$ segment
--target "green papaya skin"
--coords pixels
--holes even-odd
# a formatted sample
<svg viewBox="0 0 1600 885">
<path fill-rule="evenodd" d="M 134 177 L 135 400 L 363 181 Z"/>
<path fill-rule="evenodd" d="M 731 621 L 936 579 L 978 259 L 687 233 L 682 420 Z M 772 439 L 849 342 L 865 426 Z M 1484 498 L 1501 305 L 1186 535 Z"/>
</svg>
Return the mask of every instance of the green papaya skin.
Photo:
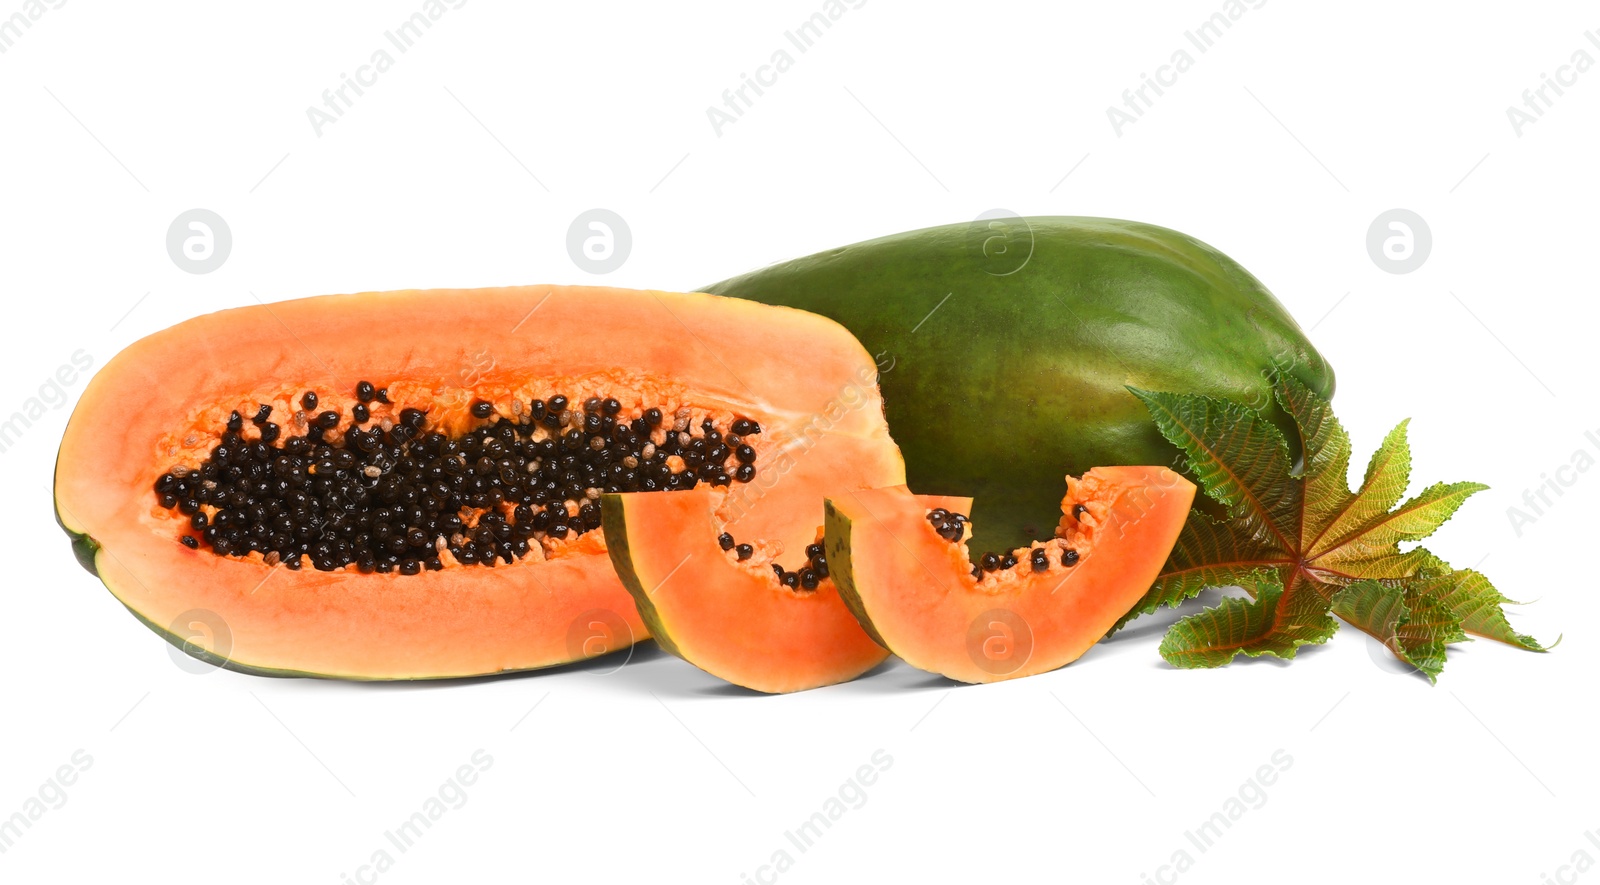
<svg viewBox="0 0 1600 885">
<path fill-rule="evenodd" d="M 851 245 L 764 268 L 706 287 L 703 291 L 800 308 L 830 317 L 850 329 L 877 359 L 889 427 L 905 456 L 909 486 L 918 493 L 974 496 L 973 550 L 1007 550 L 1050 535 L 1059 519 L 1061 479 L 1099 465 L 1163 465 L 1183 469 L 1178 450 L 1164 440 L 1128 388 L 1197 393 L 1264 408 L 1292 440 L 1292 423 L 1274 405 L 1270 384 L 1275 371 L 1286 371 L 1326 398 L 1334 394 L 1334 372 L 1276 298 L 1249 272 L 1219 251 L 1185 234 L 1145 223 L 1101 218 L 1008 216 L 913 231 Z"/>
</svg>

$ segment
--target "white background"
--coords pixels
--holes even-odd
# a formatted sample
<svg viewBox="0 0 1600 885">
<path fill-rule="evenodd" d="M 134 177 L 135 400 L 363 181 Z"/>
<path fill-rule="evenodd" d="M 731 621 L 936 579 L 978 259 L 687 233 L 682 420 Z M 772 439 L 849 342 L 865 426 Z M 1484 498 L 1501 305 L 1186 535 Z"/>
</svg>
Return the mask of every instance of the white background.
<svg viewBox="0 0 1600 885">
<path fill-rule="evenodd" d="M 501 5 L 473 0 L 446 15 L 319 138 L 305 115 L 421 3 L 115 4 L 75 0 L 45 13 L 0 56 L 0 278 L 6 291 L 0 415 L 20 407 L 79 348 L 101 365 L 128 342 L 187 317 L 229 306 L 345 290 L 551 282 L 689 289 L 780 259 L 899 230 L 970 219 L 987 210 L 1128 217 L 1180 228 L 1232 254 L 1278 294 L 1338 370 L 1337 410 L 1357 442 L 1356 470 L 1392 424 L 1411 416 L 1416 488 L 1441 479 L 1490 483 L 1429 546 L 1461 567 L 1477 564 L 1523 607 L 1512 624 L 1561 647 L 1543 656 L 1480 641 L 1455 650 L 1437 687 L 1378 663 L 1382 652 L 1353 628 L 1290 664 L 1250 661 L 1220 671 L 1174 672 L 1156 654 L 1161 624 L 1143 623 L 1059 672 L 989 687 L 960 687 L 898 665 L 851 684 L 784 697 L 750 696 L 648 647 L 614 674 L 615 661 L 523 678 L 407 687 L 191 674 L 75 563 L 50 514 L 51 464 L 71 403 L 53 409 L 0 457 L 5 482 L 0 817 L 12 814 L 80 747 L 94 764 L 0 860 L 5 882 L 153 879 L 342 883 L 479 748 L 494 765 L 379 882 L 744 880 L 784 848 L 795 862 L 777 881 L 1264 881 L 1541 881 L 1582 850 L 1600 859 L 1593 728 L 1595 472 L 1584 474 L 1519 537 L 1506 512 L 1600 431 L 1595 405 L 1596 116 L 1600 71 L 1587 72 L 1518 136 L 1505 110 L 1582 47 L 1600 18 L 1579 2 L 1477 11 L 1442 3 L 1262 4 L 1202 55 L 1183 38 L 1221 3 L 963 4 L 871 1 L 843 15 L 735 124 L 715 133 L 705 110 L 767 59 L 821 2 Z M 168 223 L 193 206 L 217 211 L 232 228 L 233 254 L 208 276 L 181 272 L 164 249 Z M 1367 225 L 1393 206 L 1417 211 L 1432 228 L 1433 254 L 1414 274 L 1386 274 L 1366 253 Z M 635 243 L 619 271 L 596 278 L 567 256 L 567 225 L 594 206 L 622 214 Z M 784 839 L 881 748 L 894 760 L 865 797 L 804 854 Z M 1204 854 L 1185 839 L 1281 748 L 1294 760 L 1265 797 Z M 1135 124 L 1115 133 L 1105 110 L 1182 47 L 1196 62 Z M 1160 870 L 1178 848 L 1194 856 L 1191 870 Z"/>
</svg>

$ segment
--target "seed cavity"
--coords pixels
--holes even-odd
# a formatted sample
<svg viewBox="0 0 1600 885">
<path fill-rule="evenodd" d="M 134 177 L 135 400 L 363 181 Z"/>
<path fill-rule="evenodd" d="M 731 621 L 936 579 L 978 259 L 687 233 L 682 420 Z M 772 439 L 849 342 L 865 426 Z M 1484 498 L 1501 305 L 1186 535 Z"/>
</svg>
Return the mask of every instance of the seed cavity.
<svg viewBox="0 0 1600 885">
<path fill-rule="evenodd" d="M 986 573 L 1006 571 L 1017 567 L 1022 561 L 1015 552 L 991 551 L 983 554 L 975 560 L 971 572 L 973 578 L 981 580 Z M 964 527 L 966 516 L 937 508 L 927 513 L 927 518 L 941 536 L 954 543 L 959 542 L 963 536 L 960 530 Z M 1050 553 L 1046 547 L 1036 547 L 1026 552 L 1027 562 L 1033 572 L 1044 572 L 1051 568 Z M 1079 563 L 1080 555 L 1075 549 L 1065 549 L 1060 556 L 1061 565 L 1069 568 Z"/>
<path fill-rule="evenodd" d="M 296 571 L 306 564 L 323 572 L 354 565 L 357 571 L 414 575 L 444 567 L 446 553 L 456 564 L 495 567 L 531 555 L 544 560 L 549 546 L 601 528 L 600 496 L 605 493 L 689 489 L 703 482 L 724 485 L 754 477 L 755 458 L 726 443 L 726 430 L 707 419 L 697 434 L 688 430 L 689 407 L 677 408 L 685 427 L 654 444 L 650 433 L 665 420 L 661 408 L 650 407 L 626 416 L 620 398 L 589 396 L 576 412 L 565 394 L 510 406 L 516 421 L 497 416 L 490 400 L 473 400 L 469 412 L 486 423 L 463 435 L 449 436 L 434 428 L 426 411 L 412 406 L 372 423 L 367 402 L 389 403 L 388 391 L 364 380 L 356 385 L 351 425 L 339 435 L 340 413 L 317 410 L 318 393 L 305 391 L 287 429 L 269 421 L 272 408 L 263 404 L 250 420 L 260 430 L 257 439 L 245 439 L 241 413 L 229 413 L 218 441 L 198 467 L 175 465 L 152 482 L 159 505 L 186 518 L 179 543 L 226 557 L 260 553 L 266 561 Z M 828 574 L 817 544 L 817 555 L 797 571 L 778 570 L 785 585 L 809 591 Z M 753 546 L 728 539 L 725 545 L 741 562 L 754 556 Z M 198 446 L 199 434 L 189 434 L 184 445 Z"/>
<path fill-rule="evenodd" d="M 806 562 L 798 569 L 792 571 L 784 568 L 780 563 L 774 562 L 769 565 L 780 584 L 788 588 L 809 592 L 817 589 L 821 581 L 830 577 L 823 545 L 818 542 L 805 547 Z M 718 536 L 719 545 L 723 551 L 732 551 L 737 561 L 744 562 L 750 559 L 754 553 L 753 545 L 746 543 L 738 543 L 731 533 L 724 532 Z"/>
</svg>

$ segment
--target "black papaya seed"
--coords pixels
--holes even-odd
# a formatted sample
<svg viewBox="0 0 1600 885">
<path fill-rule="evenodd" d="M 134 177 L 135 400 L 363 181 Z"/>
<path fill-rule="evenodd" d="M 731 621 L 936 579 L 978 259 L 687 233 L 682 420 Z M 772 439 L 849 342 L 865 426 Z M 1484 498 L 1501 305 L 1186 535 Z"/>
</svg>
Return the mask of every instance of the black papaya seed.
<svg viewBox="0 0 1600 885">
<path fill-rule="evenodd" d="M 301 424 L 284 427 L 266 420 L 273 410 L 263 403 L 250 420 L 260 428 L 258 441 L 242 437 L 242 413 L 230 412 L 220 441 L 196 469 L 160 473 L 150 484 L 159 504 L 188 518 L 179 543 L 219 555 L 262 554 L 269 564 L 335 570 L 354 564 L 359 572 L 414 574 L 445 567 L 434 551 L 448 549 L 459 565 L 510 564 L 527 555 L 541 539 L 562 540 L 601 528 L 600 494 L 749 481 L 755 467 L 747 462 L 731 473 L 722 465 L 738 452 L 712 425 L 703 436 L 674 432 L 657 445 L 651 435 L 664 414 L 653 406 L 634 419 L 621 419 L 622 401 L 601 395 L 586 399 L 576 425 L 565 395 L 532 401 L 531 414 L 556 418 L 552 435 L 540 440 L 526 413 L 513 407 L 519 422 L 496 416 L 489 400 L 473 400 L 470 411 L 487 422 L 458 437 L 427 429 L 426 408 L 404 408 L 390 427 L 365 427 L 373 417 L 367 402 L 387 402 L 387 390 L 358 382 L 351 424 L 342 436 L 333 436 L 342 417 L 333 410 L 298 415 Z M 825 560 L 808 548 L 809 565 L 793 573 L 775 566 L 775 574 L 791 586 L 803 586 L 807 572 L 818 582 L 827 577 Z M 755 550 L 724 533 L 718 543 L 744 562 Z M 681 452 L 692 469 L 674 475 L 664 460 L 668 452 Z M 305 391 L 300 404 L 315 410 L 315 391 Z M 463 511 L 476 511 L 472 527 L 463 518 Z M 500 509 L 510 503 L 512 519 Z"/>
</svg>

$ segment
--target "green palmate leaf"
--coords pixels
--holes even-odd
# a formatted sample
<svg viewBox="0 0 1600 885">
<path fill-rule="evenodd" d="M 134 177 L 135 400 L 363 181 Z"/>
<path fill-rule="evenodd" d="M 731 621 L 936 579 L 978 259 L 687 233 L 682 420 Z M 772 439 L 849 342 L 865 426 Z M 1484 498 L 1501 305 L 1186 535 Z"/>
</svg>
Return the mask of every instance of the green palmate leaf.
<svg viewBox="0 0 1600 885">
<path fill-rule="evenodd" d="M 1330 555 L 1307 564 L 1306 568 L 1318 578 L 1320 588 L 1327 594 L 1333 593 L 1350 581 L 1363 579 L 1400 580 L 1415 575 L 1436 560 L 1427 551 L 1419 549 L 1399 554 L 1392 548 L 1387 550 L 1341 551 L 1338 556 Z"/>
<path fill-rule="evenodd" d="M 1493 639 L 1533 651 L 1547 651 L 1545 647 L 1530 636 L 1518 633 L 1512 629 L 1502 608 L 1506 604 L 1515 604 L 1500 593 L 1482 574 L 1470 569 L 1414 580 L 1409 585 L 1419 595 L 1436 600 L 1451 611 L 1453 615 L 1467 633 Z"/>
<path fill-rule="evenodd" d="M 1145 403 L 1161 433 L 1181 450 L 1204 491 L 1228 509 L 1226 521 L 1193 512 L 1162 571 L 1145 596 L 1116 627 L 1164 605 L 1175 606 L 1209 586 L 1241 585 L 1254 592 L 1255 601 L 1234 599 L 1172 625 L 1160 649 L 1177 666 L 1221 666 L 1240 653 L 1291 656 L 1299 644 L 1327 639 L 1332 609 L 1433 679 L 1445 663 L 1444 647 L 1473 633 L 1528 649 L 1543 650 L 1537 642 L 1510 629 L 1501 607 L 1508 602 L 1477 572 L 1458 572 L 1422 548 L 1402 552 L 1399 544 L 1428 537 L 1483 485 L 1469 482 L 1435 484 L 1400 504 L 1410 480 L 1411 458 L 1404 421 L 1392 430 L 1371 458 L 1359 490 L 1349 490 L 1346 477 L 1351 459 L 1351 442 L 1326 401 L 1287 374 L 1275 380 L 1275 400 L 1296 424 L 1299 450 L 1293 458 L 1281 433 L 1263 416 L 1240 405 L 1201 396 L 1130 390 Z"/>
<path fill-rule="evenodd" d="M 1269 536 L 1280 548 L 1289 549 L 1299 534 L 1301 486 L 1290 479 L 1291 461 L 1282 435 L 1267 421 L 1241 405 L 1201 396 L 1155 393 L 1129 388 L 1148 408 L 1162 434 L 1185 453 L 1189 465 L 1207 494 L 1225 506 L 1233 517 L 1249 525 L 1253 534 Z"/>
<path fill-rule="evenodd" d="M 1322 551 L 1333 545 L 1332 541 L 1383 515 L 1400 500 L 1409 482 L 1410 453 L 1406 435 L 1409 419 L 1402 422 L 1391 431 L 1371 458 L 1361 487 L 1353 494 L 1341 487 L 1328 497 L 1337 504 L 1329 508 L 1323 522 L 1312 532 L 1308 532 L 1309 538 L 1303 549 L 1314 553 Z"/>
<path fill-rule="evenodd" d="M 1466 639 L 1459 624 L 1447 607 L 1426 597 L 1412 598 L 1403 587 L 1372 581 L 1358 581 L 1347 586 L 1334 596 L 1332 609 L 1335 614 L 1378 639 L 1398 658 L 1425 674 L 1432 683 L 1445 664 L 1445 649 L 1448 644 Z"/>
<path fill-rule="evenodd" d="M 1348 556 L 1360 556 L 1372 551 L 1390 550 L 1402 541 L 1420 540 L 1430 535 L 1453 515 L 1467 497 L 1489 487 L 1478 482 L 1438 483 L 1388 513 L 1383 513 L 1335 541 L 1327 548 L 1333 561 Z"/>
<path fill-rule="evenodd" d="M 1330 615 L 1327 603 L 1314 593 L 1286 594 L 1282 583 L 1276 573 L 1262 572 L 1248 577 L 1240 584 L 1253 593 L 1254 599 L 1227 598 L 1220 605 L 1182 619 L 1169 629 L 1160 646 L 1160 653 L 1167 662 L 1179 668 L 1211 668 L 1227 664 L 1240 654 L 1253 657 L 1268 654 L 1287 659 L 1293 658 L 1301 645 L 1326 643 L 1339 625 Z"/>
<path fill-rule="evenodd" d="M 1349 495 L 1346 485 L 1351 449 L 1349 437 L 1332 412 L 1331 405 L 1291 376 L 1284 374 L 1274 391 L 1278 403 L 1293 419 L 1299 431 L 1302 445 L 1303 462 L 1300 474 L 1304 490 L 1301 547 L 1306 546 L 1310 539 L 1305 536 L 1306 526 L 1325 526 L 1331 514 Z"/>
<path fill-rule="evenodd" d="M 1349 623 L 1376 637 L 1398 656 L 1404 657 L 1405 651 L 1399 641 L 1399 628 L 1410 615 L 1405 603 L 1403 589 L 1373 581 L 1360 581 L 1349 585 L 1337 593 L 1333 600 L 1333 612 Z"/>
<path fill-rule="evenodd" d="M 1470 640 L 1459 619 L 1451 608 L 1438 599 L 1418 593 L 1407 582 L 1405 599 L 1410 616 L 1400 632 L 1401 642 L 1413 660 L 1420 657 L 1424 648 L 1431 649 L 1437 647 L 1440 653 L 1439 662 L 1441 669 L 1443 664 L 1442 652 L 1445 646 Z"/>
</svg>

